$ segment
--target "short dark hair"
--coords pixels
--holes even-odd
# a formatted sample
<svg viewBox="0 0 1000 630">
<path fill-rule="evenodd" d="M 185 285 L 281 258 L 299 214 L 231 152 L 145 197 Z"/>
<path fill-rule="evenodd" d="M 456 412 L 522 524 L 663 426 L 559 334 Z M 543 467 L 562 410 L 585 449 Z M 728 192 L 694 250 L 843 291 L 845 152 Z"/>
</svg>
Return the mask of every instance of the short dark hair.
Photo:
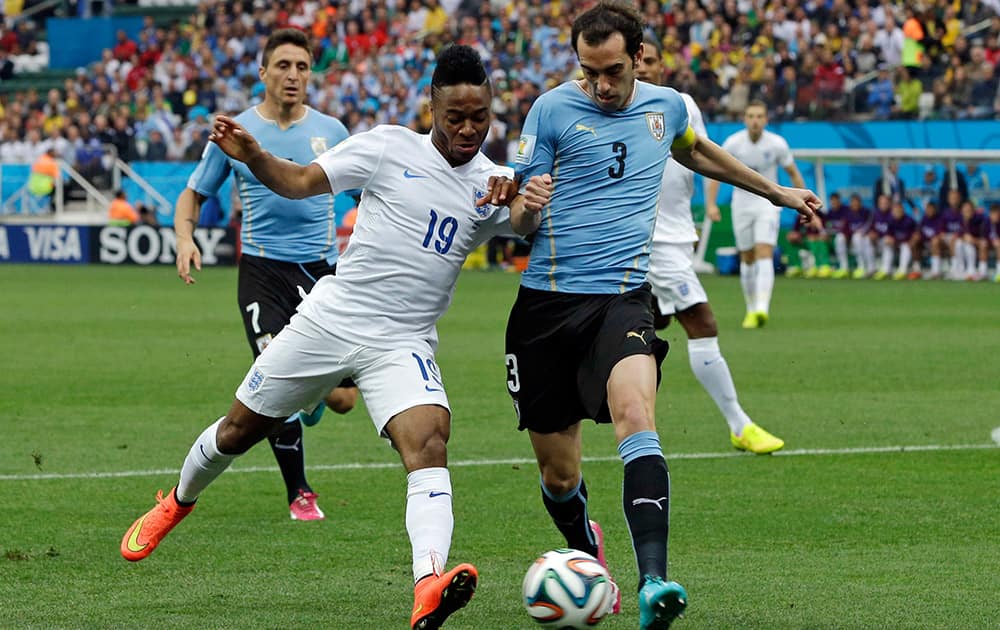
<svg viewBox="0 0 1000 630">
<path fill-rule="evenodd" d="M 625 41 L 626 53 L 633 58 L 638 52 L 643 39 L 643 17 L 631 3 L 620 0 L 601 0 L 597 5 L 578 16 L 571 26 L 571 42 L 574 52 L 578 53 L 578 41 L 581 35 L 588 45 L 595 46 L 604 42 L 616 32 L 621 34 Z"/>
<path fill-rule="evenodd" d="M 466 45 L 455 44 L 445 47 L 437 58 L 431 81 L 432 95 L 438 88 L 462 84 L 481 85 L 488 84 L 486 71 L 479 54 L 475 49 Z"/>
<path fill-rule="evenodd" d="M 661 44 L 656 37 L 655 37 L 648 32 L 644 34 L 642 41 L 643 44 L 648 46 L 655 50 L 657 58 L 662 55 L 662 48 Z"/>
<path fill-rule="evenodd" d="M 262 66 L 266 68 L 271 55 L 276 48 L 282 45 L 290 44 L 304 49 L 312 59 L 312 51 L 309 40 L 303 31 L 293 28 L 286 28 L 274 31 L 268 38 L 265 44 L 262 56 Z"/>
</svg>

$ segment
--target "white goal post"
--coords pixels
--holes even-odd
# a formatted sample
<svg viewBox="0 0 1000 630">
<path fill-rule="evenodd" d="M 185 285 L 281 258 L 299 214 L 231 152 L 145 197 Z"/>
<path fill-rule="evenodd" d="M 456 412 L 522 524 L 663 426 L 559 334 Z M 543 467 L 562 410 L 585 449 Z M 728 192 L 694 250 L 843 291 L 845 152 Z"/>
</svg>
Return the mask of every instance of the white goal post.
<svg viewBox="0 0 1000 630">
<path fill-rule="evenodd" d="M 957 168 L 959 164 L 972 162 L 981 163 L 1000 163 L 1000 150 L 932 149 L 796 149 L 791 151 L 798 162 L 811 162 L 814 167 L 814 175 L 811 182 L 805 172 L 807 186 L 811 187 L 825 203 L 828 198 L 827 179 L 824 168 L 828 165 L 881 165 L 883 173 L 887 168 L 890 162 L 922 164 L 930 166 L 944 166 L 953 188 L 957 186 Z M 712 222 L 705 216 L 700 229 L 700 237 L 695 254 L 694 265 L 697 272 L 713 272 L 715 267 L 705 261 L 712 226 Z M 920 182 L 909 182 L 911 189 L 916 189 Z M 869 185 L 868 190 L 875 184 L 874 179 Z"/>
</svg>

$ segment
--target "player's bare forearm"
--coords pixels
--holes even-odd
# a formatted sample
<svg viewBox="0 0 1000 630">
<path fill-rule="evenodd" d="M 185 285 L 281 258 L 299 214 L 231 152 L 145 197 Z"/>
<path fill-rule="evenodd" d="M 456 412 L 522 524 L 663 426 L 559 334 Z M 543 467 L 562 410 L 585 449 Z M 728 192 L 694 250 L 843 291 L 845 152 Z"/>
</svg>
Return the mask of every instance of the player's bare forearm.
<svg viewBox="0 0 1000 630">
<path fill-rule="evenodd" d="M 523 195 L 518 195 L 510 205 L 510 210 L 511 226 L 515 233 L 522 236 L 526 236 L 535 232 L 540 225 L 541 219 L 540 212 L 528 210 L 525 206 L 525 200 Z"/>
<path fill-rule="evenodd" d="M 175 206 L 174 225 L 176 237 L 176 256 L 175 263 L 179 277 L 187 284 L 195 284 L 195 280 L 191 275 L 192 264 L 196 270 L 201 270 L 201 256 L 193 237 L 193 233 L 199 219 L 201 205 L 205 199 L 202 195 L 190 188 L 185 188 L 179 196 Z"/>
<path fill-rule="evenodd" d="M 786 169 L 786 173 L 788 174 L 793 186 L 797 188 L 806 188 L 805 180 L 804 179 L 796 165 L 794 163 Z"/>
<path fill-rule="evenodd" d="M 674 158 L 683 165 L 692 170 L 715 181 L 709 182 L 708 186 L 710 198 L 707 202 L 713 203 L 717 197 L 719 182 L 728 183 L 773 201 L 779 188 L 776 184 L 747 166 L 709 139 L 699 136 L 691 147 L 684 149 L 674 149 L 672 153 Z"/>
<path fill-rule="evenodd" d="M 287 160 L 279 158 L 264 150 L 246 161 L 247 166 L 259 181 L 277 194 L 292 199 L 299 199 L 331 192 L 330 182 L 320 166 L 313 164 L 303 166 Z"/>
<path fill-rule="evenodd" d="M 253 136 L 232 118 L 220 114 L 215 120 L 209 137 L 227 156 L 245 163 L 258 180 L 277 194 L 294 199 L 299 199 L 331 192 L 331 185 L 322 168 L 315 164 L 303 166 L 289 160 L 281 159 L 265 151 Z"/>
<path fill-rule="evenodd" d="M 550 201 L 553 188 L 553 180 L 549 173 L 531 177 L 525 185 L 522 192 L 510 203 L 512 229 L 520 235 L 525 236 L 536 231 L 540 225 L 541 219 L 541 211 Z"/>
<path fill-rule="evenodd" d="M 192 239 L 194 229 L 197 225 L 200 215 L 200 209 L 205 197 L 190 188 L 185 188 L 180 194 L 175 205 L 174 220 L 174 228 L 177 239 Z"/>
</svg>

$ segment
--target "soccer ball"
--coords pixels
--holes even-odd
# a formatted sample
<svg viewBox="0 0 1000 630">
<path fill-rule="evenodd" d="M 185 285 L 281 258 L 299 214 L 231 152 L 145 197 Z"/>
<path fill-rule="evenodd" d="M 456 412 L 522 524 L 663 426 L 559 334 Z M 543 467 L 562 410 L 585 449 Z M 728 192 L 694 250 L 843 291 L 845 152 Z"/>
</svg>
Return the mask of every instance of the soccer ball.
<svg viewBox="0 0 1000 630">
<path fill-rule="evenodd" d="M 613 589 L 608 571 L 592 556 L 581 551 L 566 549 L 555 549 L 540 556 L 527 571 L 522 586 L 523 602 L 530 616 L 543 627 L 564 630 L 574 630 L 595 627 L 611 609 Z"/>
</svg>

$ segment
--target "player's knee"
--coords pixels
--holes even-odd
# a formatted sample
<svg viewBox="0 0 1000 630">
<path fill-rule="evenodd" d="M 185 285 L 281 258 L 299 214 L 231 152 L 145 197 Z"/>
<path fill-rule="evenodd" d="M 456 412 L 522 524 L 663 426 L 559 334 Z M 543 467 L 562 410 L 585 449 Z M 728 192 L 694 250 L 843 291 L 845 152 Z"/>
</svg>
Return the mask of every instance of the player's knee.
<svg viewBox="0 0 1000 630">
<path fill-rule="evenodd" d="M 345 414 L 353 409 L 357 402 L 358 390 L 356 387 L 337 387 L 326 397 L 325 402 L 327 407 L 336 413 L 341 414 Z"/>
<path fill-rule="evenodd" d="M 570 493 L 578 486 L 580 477 L 579 470 L 573 467 L 547 466 L 543 466 L 541 473 L 542 483 L 549 494 L 556 497 L 564 496 Z"/>
<path fill-rule="evenodd" d="M 654 430 L 654 426 L 649 407 L 641 397 L 632 397 L 618 402 L 611 411 L 615 427 L 616 437 L 619 441 L 626 436 L 639 431 Z"/>
<path fill-rule="evenodd" d="M 244 453 L 254 445 L 280 429 L 283 425 L 283 420 L 268 418 L 251 412 L 247 414 L 236 414 L 230 413 L 219 425 L 216 432 L 216 438 L 217 448 L 223 453 L 236 455 Z"/>
</svg>

